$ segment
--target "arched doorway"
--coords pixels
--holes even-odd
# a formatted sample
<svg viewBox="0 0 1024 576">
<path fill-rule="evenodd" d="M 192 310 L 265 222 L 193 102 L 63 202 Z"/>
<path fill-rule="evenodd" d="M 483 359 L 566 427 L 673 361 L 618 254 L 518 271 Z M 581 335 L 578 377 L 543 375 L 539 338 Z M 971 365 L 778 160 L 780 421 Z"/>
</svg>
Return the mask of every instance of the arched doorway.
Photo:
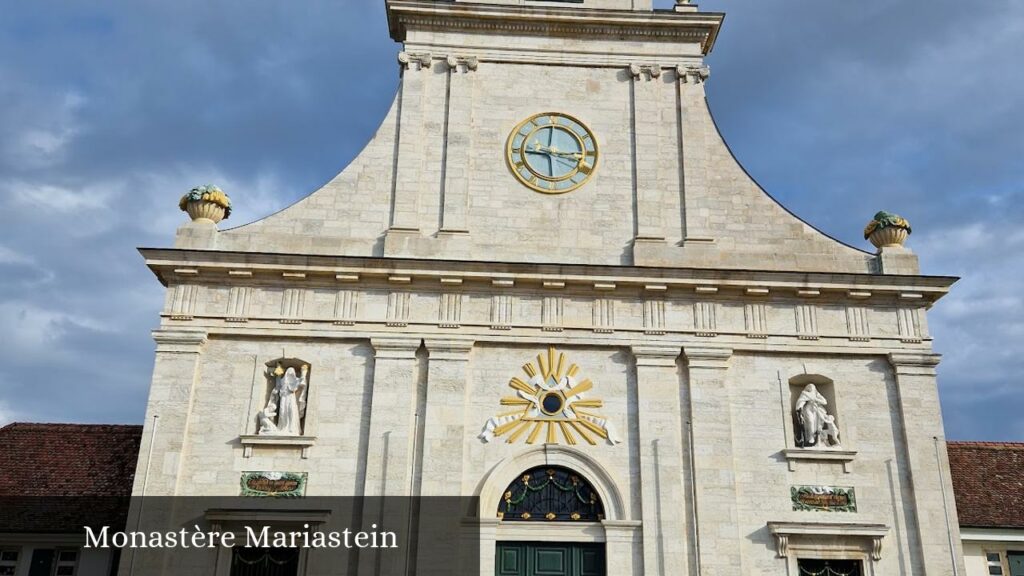
<svg viewBox="0 0 1024 576">
<path fill-rule="evenodd" d="M 497 516 L 502 522 L 517 523 L 526 529 L 519 534 L 529 534 L 528 526 L 536 526 L 536 540 L 497 541 L 496 545 L 495 576 L 603 576 L 607 573 L 605 542 L 558 541 L 544 537 L 553 535 L 545 528 L 575 526 L 584 530 L 605 520 L 604 504 L 593 485 L 581 475 L 573 470 L 562 466 L 544 465 L 525 470 L 507 486 L 498 505 Z"/>
</svg>

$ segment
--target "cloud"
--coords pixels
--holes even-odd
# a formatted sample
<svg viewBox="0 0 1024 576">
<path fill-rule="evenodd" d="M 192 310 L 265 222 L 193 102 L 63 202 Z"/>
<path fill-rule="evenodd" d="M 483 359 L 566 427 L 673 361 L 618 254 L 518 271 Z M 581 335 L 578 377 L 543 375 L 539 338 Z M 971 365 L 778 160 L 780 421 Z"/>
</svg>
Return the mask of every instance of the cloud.
<svg viewBox="0 0 1024 576">
<path fill-rule="evenodd" d="M 0 245 L 0 265 L 23 264 L 34 264 L 34 260 L 30 257 L 15 251 L 3 245 Z"/>
<path fill-rule="evenodd" d="M 85 98 L 76 92 L 71 91 L 55 98 L 47 95 L 48 102 L 22 103 L 17 120 L 9 125 L 11 132 L 5 144 L 0 149 L 0 156 L 6 164 L 32 168 L 45 168 L 59 163 L 65 158 L 69 147 L 80 129 L 76 114 L 85 103 Z"/>
<path fill-rule="evenodd" d="M 236 207 L 228 226 L 241 225 L 281 209 L 324 184 L 362 148 L 386 113 L 399 78 L 382 5 L 377 2 L 313 0 L 298 5 L 262 0 L 240 3 L 185 0 L 171 4 L 121 0 L 81 5 L 55 0 L 6 5 L 0 41 L 0 203 L 5 224 L 0 256 L 0 319 L 6 327 L 0 363 L 35 376 L 32 385 L 0 375 L 0 387 L 17 397 L 19 419 L 136 422 L 142 418 L 153 355 L 149 332 L 157 322 L 164 292 L 135 252 L 135 246 L 168 246 L 185 217 L 176 209 L 179 196 L 196 184 L 216 183 L 230 194 Z M 939 377 L 951 437 L 1024 439 L 1024 432 L 1005 424 L 1024 411 L 1024 394 L 1013 389 L 1024 367 L 1013 351 L 1021 349 L 1024 282 L 1024 163 L 1024 116 L 1016 113 L 1024 94 L 1017 55 L 1024 52 L 1024 2 L 998 0 L 972 4 L 969 20 L 954 0 L 938 0 L 926 10 L 906 1 L 849 2 L 736 0 L 705 0 L 701 8 L 729 13 L 710 63 L 709 101 L 728 143 L 750 172 L 789 208 L 840 239 L 864 247 L 859 231 L 877 209 L 897 211 L 915 223 L 910 245 L 919 253 L 926 273 L 964 276 L 929 315 L 936 348 L 946 354 Z M 119 402 L 93 402 L 98 389 Z"/>
<path fill-rule="evenodd" d="M 21 419 L 18 413 L 9 406 L 8 402 L 4 400 L 0 400 L 0 428 L 10 423 L 17 421 Z"/>
<path fill-rule="evenodd" d="M 55 345 L 71 326 L 96 332 L 108 332 L 112 329 L 100 321 L 86 317 L 73 315 L 63 311 L 42 308 L 29 302 L 8 301 L 0 303 L 0 322 L 8 335 L 13 337 L 8 344 L 8 352 L 27 357 L 44 357 L 63 353 Z"/>
</svg>

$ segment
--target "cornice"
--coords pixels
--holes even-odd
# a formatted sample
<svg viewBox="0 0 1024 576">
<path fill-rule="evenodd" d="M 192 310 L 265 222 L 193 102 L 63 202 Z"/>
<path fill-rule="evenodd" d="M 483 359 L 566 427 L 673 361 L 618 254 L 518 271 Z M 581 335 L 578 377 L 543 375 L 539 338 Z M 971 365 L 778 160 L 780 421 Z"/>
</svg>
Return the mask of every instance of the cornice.
<svg viewBox="0 0 1024 576">
<path fill-rule="evenodd" d="M 422 342 L 420 338 L 401 336 L 378 336 L 371 338 L 371 345 L 374 349 L 376 359 L 415 359 L 418 350 Z"/>
<path fill-rule="evenodd" d="M 319 256 L 198 250 L 142 248 L 141 252 L 150 268 L 163 284 L 182 283 L 225 285 L 237 283 L 308 286 L 360 283 L 449 284 L 456 280 L 465 289 L 478 285 L 508 288 L 534 287 L 547 289 L 554 286 L 566 291 L 607 291 L 609 286 L 618 291 L 633 290 L 653 295 L 670 292 L 678 294 L 692 293 L 707 298 L 735 297 L 805 299 L 809 302 L 835 300 L 868 302 L 883 299 L 901 304 L 927 307 L 946 294 L 957 277 L 838 273 L 816 273 L 748 270 L 495 262 L 344 256 Z"/>
<path fill-rule="evenodd" d="M 666 367 L 676 368 L 676 362 L 682 353 L 681 346 L 641 344 L 642 345 L 634 345 L 631 347 L 637 366 Z"/>
<path fill-rule="evenodd" d="M 936 369 L 941 361 L 941 355 L 933 353 L 911 353 L 899 352 L 889 354 L 888 358 L 897 375 L 917 376 L 934 376 L 936 373 Z"/>
<path fill-rule="evenodd" d="M 682 13 L 663 11 L 583 10 L 576 7 L 557 8 L 553 7 L 515 6 L 434 2 L 419 0 L 388 0 L 387 5 L 388 19 L 391 36 L 396 41 L 405 42 L 408 30 L 449 30 L 479 32 L 496 32 L 509 35 L 586 38 L 623 38 L 631 41 L 644 40 L 700 43 L 703 55 L 711 52 L 725 14 L 718 13 Z"/>
<path fill-rule="evenodd" d="M 157 345 L 157 352 L 180 353 L 201 353 L 208 338 L 208 331 L 201 329 L 178 329 L 165 328 L 152 331 L 152 336 Z"/>
</svg>

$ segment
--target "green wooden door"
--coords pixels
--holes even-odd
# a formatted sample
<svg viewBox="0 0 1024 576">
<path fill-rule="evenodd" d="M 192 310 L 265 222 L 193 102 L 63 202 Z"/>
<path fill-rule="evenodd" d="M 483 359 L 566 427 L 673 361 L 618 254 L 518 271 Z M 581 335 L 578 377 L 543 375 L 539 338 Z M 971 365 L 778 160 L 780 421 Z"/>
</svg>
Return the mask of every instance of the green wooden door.
<svg viewBox="0 0 1024 576">
<path fill-rule="evenodd" d="M 1024 576 L 1024 553 L 1010 552 L 1007 555 L 1008 565 L 1009 563 L 1010 576 Z"/>
<path fill-rule="evenodd" d="M 605 576 L 605 552 L 603 544 L 519 542 L 498 542 L 497 547 L 495 575 L 500 576 Z"/>
</svg>

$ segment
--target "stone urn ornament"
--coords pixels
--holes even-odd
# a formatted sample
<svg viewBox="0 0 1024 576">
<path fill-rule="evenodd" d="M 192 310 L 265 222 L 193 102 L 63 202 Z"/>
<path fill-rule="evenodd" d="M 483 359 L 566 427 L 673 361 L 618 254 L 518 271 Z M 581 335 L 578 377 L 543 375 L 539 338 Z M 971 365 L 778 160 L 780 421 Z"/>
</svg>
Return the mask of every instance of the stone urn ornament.
<svg viewBox="0 0 1024 576">
<path fill-rule="evenodd" d="M 880 210 L 864 229 L 864 238 L 868 240 L 878 249 L 893 247 L 902 247 L 912 230 L 909 222 L 898 215 Z"/>
<path fill-rule="evenodd" d="M 179 200 L 179 208 L 188 213 L 193 222 L 208 222 L 216 224 L 222 220 L 229 218 L 231 211 L 231 202 L 229 197 L 220 189 L 216 186 L 210 185 L 195 187 Z"/>
</svg>

